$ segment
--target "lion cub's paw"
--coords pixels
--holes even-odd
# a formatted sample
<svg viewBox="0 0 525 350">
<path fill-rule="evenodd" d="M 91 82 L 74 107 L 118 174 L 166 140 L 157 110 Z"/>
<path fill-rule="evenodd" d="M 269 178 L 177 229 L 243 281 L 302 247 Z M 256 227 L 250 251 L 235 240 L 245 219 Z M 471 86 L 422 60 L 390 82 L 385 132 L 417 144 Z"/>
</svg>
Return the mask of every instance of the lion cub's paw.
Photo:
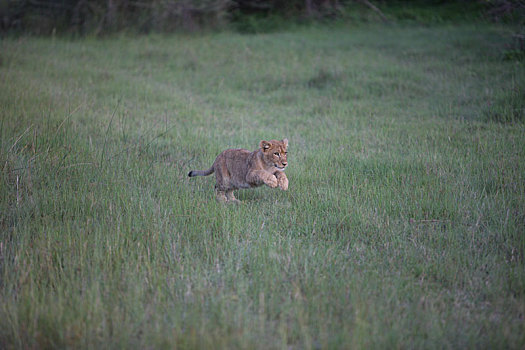
<svg viewBox="0 0 525 350">
<path fill-rule="evenodd" d="M 273 175 L 270 175 L 265 182 L 266 184 L 267 185 L 272 188 L 276 188 L 278 186 L 278 182 L 277 178 Z"/>
<path fill-rule="evenodd" d="M 286 191 L 288 188 L 289 182 L 287 178 L 285 177 L 283 177 L 278 179 L 278 185 L 280 189 Z"/>
</svg>

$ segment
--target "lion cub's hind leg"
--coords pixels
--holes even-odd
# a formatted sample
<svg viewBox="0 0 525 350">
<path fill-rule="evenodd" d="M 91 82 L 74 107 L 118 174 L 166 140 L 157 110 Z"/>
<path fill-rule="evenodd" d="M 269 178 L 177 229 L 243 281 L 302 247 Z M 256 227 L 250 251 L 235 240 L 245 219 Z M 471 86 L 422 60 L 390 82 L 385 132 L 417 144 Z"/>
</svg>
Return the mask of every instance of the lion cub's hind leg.
<svg viewBox="0 0 525 350">
<path fill-rule="evenodd" d="M 228 190 L 227 192 L 226 190 L 226 195 L 228 202 L 235 203 L 242 203 L 237 199 L 236 199 L 234 195 L 233 190 Z"/>
<path fill-rule="evenodd" d="M 216 193 L 216 200 L 221 203 L 225 203 L 229 200 L 228 199 L 226 195 L 225 191 L 219 190 L 217 188 Z"/>
<path fill-rule="evenodd" d="M 240 201 L 236 199 L 233 193 L 233 190 L 225 190 L 227 191 L 217 189 L 216 192 L 216 200 L 221 203 L 240 203 Z"/>
</svg>

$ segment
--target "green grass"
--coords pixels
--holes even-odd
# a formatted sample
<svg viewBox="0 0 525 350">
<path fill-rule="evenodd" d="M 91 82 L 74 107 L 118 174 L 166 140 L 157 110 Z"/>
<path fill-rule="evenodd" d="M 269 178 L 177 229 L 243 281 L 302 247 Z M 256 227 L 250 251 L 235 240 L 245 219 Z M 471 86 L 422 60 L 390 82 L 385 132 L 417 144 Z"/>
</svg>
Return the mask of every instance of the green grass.
<svg viewBox="0 0 525 350">
<path fill-rule="evenodd" d="M 525 76 L 524 62 L 504 59 L 510 28 L 480 25 L 315 27 L 262 35 L 212 34 L 197 36 L 149 36 L 75 40 L 25 37 L 0 41 L 0 348 L 357 348 L 523 348 L 525 344 L 525 134 L 523 100 Z M 240 147 L 254 150 L 261 139 L 289 138 L 289 192 L 262 188 L 237 193 L 243 205 L 222 205 L 214 202 L 213 178 L 187 178 L 188 170 L 208 168 L 221 149 Z"/>
</svg>

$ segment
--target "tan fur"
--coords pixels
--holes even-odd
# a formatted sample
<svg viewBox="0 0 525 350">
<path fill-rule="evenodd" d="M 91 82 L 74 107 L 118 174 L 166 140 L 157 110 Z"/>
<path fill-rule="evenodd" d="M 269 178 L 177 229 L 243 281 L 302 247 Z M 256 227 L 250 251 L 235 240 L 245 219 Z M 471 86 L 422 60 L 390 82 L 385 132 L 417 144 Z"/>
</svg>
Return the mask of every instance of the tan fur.
<svg viewBox="0 0 525 350">
<path fill-rule="evenodd" d="M 276 140 L 266 141 L 261 141 L 258 149 L 252 152 L 244 149 L 229 149 L 224 151 L 218 155 L 211 168 L 207 170 L 198 170 L 190 171 L 188 176 L 206 176 L 215 172 L 216 178 L 216 196 L 218 201 L 223 202 L 238 202 L 233 193 L 233 191 L 237 189 L 258 187 L 264 184 L 272 188 L 278 187 L 283 190 L 288 190 L 288 180 L 284 172 L 287 165 L 287 152 L 288 140 L 284 139 L 281 141 Z"/>
</svg>

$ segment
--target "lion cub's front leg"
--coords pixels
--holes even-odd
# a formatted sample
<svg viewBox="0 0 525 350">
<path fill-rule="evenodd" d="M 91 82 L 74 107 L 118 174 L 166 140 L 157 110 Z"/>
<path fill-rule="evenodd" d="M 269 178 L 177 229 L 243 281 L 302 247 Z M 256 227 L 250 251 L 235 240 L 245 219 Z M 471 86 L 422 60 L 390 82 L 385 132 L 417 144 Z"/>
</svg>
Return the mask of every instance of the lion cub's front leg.
<svg viewBox="0 0 525 350">
<path fill-rule="evenodd" d="M 280 189 L 286 191 L 288 188 L 289 181 L 288 181 L 287 177 L 284 172 L 280 171 L 279 171 L 275 173 L 276 179 L 277 177 L 278 186 Z"/>
<path fill-rule="evenodd" d="M 278 181 L 275 175 L 265 171 L 259 171 L 261 170 L 257 171 L 253 171 L 248 174 L 247 178 L 248 182 L 258 184 L 263 184 L 263 183 L 272 188 L 274 188 L 278 186 Z"/>
</svg>

